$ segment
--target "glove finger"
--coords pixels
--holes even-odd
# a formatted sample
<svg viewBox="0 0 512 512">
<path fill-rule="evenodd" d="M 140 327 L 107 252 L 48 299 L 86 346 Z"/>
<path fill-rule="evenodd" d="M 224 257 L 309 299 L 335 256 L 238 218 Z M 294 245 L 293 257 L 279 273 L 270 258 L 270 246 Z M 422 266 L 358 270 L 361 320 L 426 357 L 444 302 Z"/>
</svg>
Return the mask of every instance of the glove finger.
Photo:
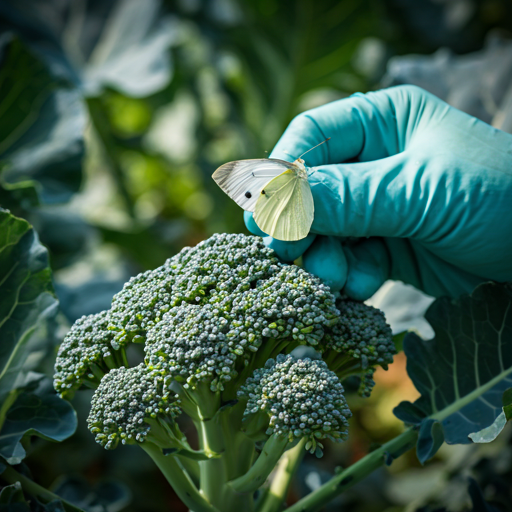
<svg viewBox="0 0 512 512">
<path fill-rule="evenodd" d="M 417 87 L 411 86 L 401 86 L 363 94 L 359 93 L 302 113 L 293 119 L 272 152 L 270 157 L 292 161 L 311 148 L 330 137 L 329 141 L 310 152 L 304 158 L 308 167 L 339 163 L 356 158 L 360 161 L 369 161 L 384 158 L 398 153 L 406 147 L 415 130 L 423 125 L 417 121 L 426 111 L 434 109 L 440 104 L 447 106 L 438 99 Z"/>
<path fill-rule="evenodd" d="M 378 236 L 399 237 L 419 237 L 426 224 L 424 218 L 429 208 L 435 208 L 437 212 L 444 211 L 441 204 L 445 199 L 442 194 L 435 194 L 435 184 L 428 184 L 428 176 L 419 181 L 424 173 L 418 172 L 423 165 L 418 158 L 410 158 L 406 151 L 397 155 L 374 162 L 332 165 L 319 167 L 313 170 L 308 177 L 314 199 L 315 213 L 311 231 L 318 234 L 362 238 Z"/>
<path fill-rule="evenodd" d="M 306 238 L 296 241 L 288 241 L 288 242 L 277 240 L 269 236 L 263 237 L 264 244 L 275 251 L 278 257 L 285 262 L 290 263 L 302 256 L 307 249 L 312 245 L 317 235 L 310 233 Z"/>
<path fill-rule="evenodd" d="M 267 237 L 268 235 L 262 231 L 256 223 L 253 217 L 253 213 L 245 210 L 243 216 L 246 227 L 251 234 L 262 237 Z"/>
<path fill-rule="evenodd" d="M 389 277 L 390 265 L 389 255 L 382 239 L 376 238 L 364 239 L 353 245 L 349 246 L 344 246 L 344 249 L 348 264 L 348 268 L 347 279 L 343 291 L 346 295 L 355 300 L 365 301 L 374 294 Z"/>
<path fill-rule="evenodd" d="M 305 270 L 317 276 L 334 291 L 340 291 L 345 284 L 347 276 L 347 262 L 343 248 L 340 240 L 335 237 L 318 236 L 312 245 L 303 255 L 303 266 Z"/>
</svg>

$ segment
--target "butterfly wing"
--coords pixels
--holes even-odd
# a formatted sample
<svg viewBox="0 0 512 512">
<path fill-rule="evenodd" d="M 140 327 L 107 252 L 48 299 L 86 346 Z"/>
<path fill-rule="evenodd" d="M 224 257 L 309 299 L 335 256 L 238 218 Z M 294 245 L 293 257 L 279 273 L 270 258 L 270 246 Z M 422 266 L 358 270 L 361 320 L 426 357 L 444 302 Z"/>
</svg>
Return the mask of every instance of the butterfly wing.
<svg viewBox="0 0 512 512">
<path fill-rule="evenodd" d="M 240 160 L 224 164 L 215 171 L 212 176 L 215 181 L 224 192 L 240 206 L 247 211 L 254 211 L 255 206 L 261 191 L 268 182 L 285 171 L 295 168 L 292 163 L 276 159 L 250 159 L 248 160 Z"/>
<path fill-rule="evenodd" d="M 299 175 L 291 169 L 272 179 L 262 190 L 255 205 L 254 219 L 257 225 L 266 233 L 276 239 L 287 241 L 299 240 L 307 236 L 313 221 L 314 213 L 314 204 L 310 186 L 306 178 Z"/>
</svg>

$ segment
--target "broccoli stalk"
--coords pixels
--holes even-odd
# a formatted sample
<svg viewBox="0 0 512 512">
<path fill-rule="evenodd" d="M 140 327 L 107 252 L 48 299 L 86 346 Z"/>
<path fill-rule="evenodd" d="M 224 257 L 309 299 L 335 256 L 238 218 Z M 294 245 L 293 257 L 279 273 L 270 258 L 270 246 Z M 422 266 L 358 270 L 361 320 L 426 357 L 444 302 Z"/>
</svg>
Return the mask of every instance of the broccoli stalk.
<svg viewBox="0 0 512 512">
<path fill-rule="evenodd" d="M 394 349 L 390 330 L 380 311 L 333 294 L 320 280 L 297 266 L 282 264 L 258 237 L 239 235 L 216 235 L 192 248 L 186 248 L 158 268 L 133 277 L 113 299 L 111 310 L 77 320 L 61 345 L 55 367 L 54 385 L 62 396 L 71 397 L 80 387 L 95 387 L 88 424 L 98 443 L 110 450 L 121 444 L 136 444 L 148 453 L 191 511 L 253 511 L 258 506 L 267 512 L 280 510 L 291 477 L 305 449 L 321 457 L 324 441 L 340 442 L 346 438 L 349 413 L 341 380 L 354 374 L 362 377 L 361 393 L 367 397 L 373 384 L 372 377 L 376 365 L 386 367 L 392 360 Z M 189 418 L 197 432 L 198 446 L 192 447 L 176 422 L 180 414 Z M 125 350 L 132 343 L 143 344 L 145 361 L 130 368 Z M 320 359 L 296 359 L 293 350 L 303 344 L 315 348 Z M 266 495 L 266 482 L 277 464 L 281 468 Z M 257 505 L 252 497 L 258 488 L 262 497 Z"/>
</svg>

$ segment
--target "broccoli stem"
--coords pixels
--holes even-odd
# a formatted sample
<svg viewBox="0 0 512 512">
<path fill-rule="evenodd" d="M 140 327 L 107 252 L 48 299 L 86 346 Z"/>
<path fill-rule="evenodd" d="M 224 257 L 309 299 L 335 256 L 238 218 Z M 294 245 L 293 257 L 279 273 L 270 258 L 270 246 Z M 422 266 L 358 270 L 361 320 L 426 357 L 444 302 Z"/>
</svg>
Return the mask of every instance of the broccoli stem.
<svg viewBox="0 0 512 512">
<path fill-rule="evenodd" d="M 296 446 L 285 452 L 278 464 L 275 475 L 268 491 L 257 506 L 257 512 L 279 512 L 287 496 L 291 483 L 306 452 L 305 448 L 306 440 L 304 437 Z"/>
<path fill-rule="evenodd" d="M 274 433 L 266 442 L 259 456 L 248 472 L 228 483 L 236 491 L 242 493 L 250 493 L 256 491 L 266 480 L 289 445 L 289 439 L 285 436 L 276 436 Z"/>
<path fill-rule="evenodd" d="M 235 406 L 228 410 L 221 411 L 210 420 L 198 422 L 197 426 L 200 433 L 200 443 L 205 452 L 209 449 L 221 454 L 222 457 L 199 462 L 200 470 L 201 491 L 211 503 L 224 512 L 251 512 L 254 508 L 253 496 L 249 494 L 240 494 L 236 492 L 228 485 L 229 481 L 245 473 L 250 467 L 254 454 L 254 443 L 239 430 L 244 408 Z"/>
<path fill-rule="evenodd" d="M 286 512 L 317 512 L 337 496 L 360 481 L 372 472 L 384 464 L 387 460 L 391 460 L 400 456 L 415 446 L 419 432 L 415 428 L 410 428 L 379 448 L 371 452 L 348 468 L 335 476 L 316 490 L 306 496 L 290 507 L 286 509 Z"/>
<path fill-rule="evenodd" d="M 178 454 L 177 453 L 176 457 L 178 461 L 181 465 L 186 473 L 188 473 L 195 486 L 199 487 L 200 483 L 200 478 L 199 465 L 197 461 L 189 458 L 189 457 Z"/>
<path fill-rule="evenodd" d="M 141 448 L 151 457 L 183 503 L 193 512 L 221 512 L 217 508 L 212 505 L 199 491 L 188 474 L 184 470 L 184 468 L 173 455 L 165 456 L 159 447 L 150 442 L 145 442 L 140 444 Z"/>
</svg>

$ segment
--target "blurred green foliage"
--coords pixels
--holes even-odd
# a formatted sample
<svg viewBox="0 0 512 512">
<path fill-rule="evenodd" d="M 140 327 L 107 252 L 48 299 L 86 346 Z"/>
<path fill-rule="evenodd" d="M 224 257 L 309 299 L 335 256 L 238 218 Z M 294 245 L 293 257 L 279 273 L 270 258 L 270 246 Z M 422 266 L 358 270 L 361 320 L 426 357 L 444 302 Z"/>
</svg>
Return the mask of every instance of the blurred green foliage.
<svg viewBox="0 0 512 512">
<path fill-rule="evenodd" d="M 444 45 L 457 53 L 480 50 L 490 29 L 512 30 L 511 4 L 505 0 L 467 0 L 439 2 L 428 0 L 253 0 L 144 0 L 3 0 L 0 11 L 0 204 L 32 223 L 49 252 L 61 309 L 56 338 L 79 316 L 109 308 L 111 297 L 133 273 L 158 266 L 185 245 L 192 245 L 215 232 L 244 232 L 241 210 L 218 189 L 210 177 L 216 167 L 231 159 L 266 157 L 290 120 L 299 112 L 379 85 L 390 57 L 413 52 L 429 53 Z M 512 452 L 510 427 L 494 446 L 461 447 L 452 452 L 442 449 L 428 468 L 419 473 L 414 455 L 404 457 L 388 472 L 380 470 L 334 503 L 329 510 L 397 512 L 412 506 L 432 511 L 448 503 L 450 510 L 470 510 L 466 474 L 476 476 L 486 496 L 511 510 Z M 129 446 L 107 456 L 85 428 L 88 397 L 81 395 L 73 401 L 78 413 L 78 432 L 60 446 L 39 440 L 26 447 L 33 476 L 40 483 L 84 495 L 90 486 L 105 489 L 102 479 L 118 478 L 132 490 L 133 500 L 127 511 L 185 510 L 164 481 L 153 469 L 151 461 Z M 400 381 L 379 387 L 367 404 L 352 396 L 351 408 L 356 412 L 349 443 L 330 448 L 322 461 L 307 457 L 291 499 L 305 495 L 338 467 L 355 461 L 374 443 L 384 442 L 400 432 L 401 425 L 390 417 L 394 397 L 407 392 L 403 368 Z M 76 480 L 63 482 L 62 475 L 83 475 L 89 484 Z M 38 367 L 48 370 L 52 357 Z"/>
</svg>

